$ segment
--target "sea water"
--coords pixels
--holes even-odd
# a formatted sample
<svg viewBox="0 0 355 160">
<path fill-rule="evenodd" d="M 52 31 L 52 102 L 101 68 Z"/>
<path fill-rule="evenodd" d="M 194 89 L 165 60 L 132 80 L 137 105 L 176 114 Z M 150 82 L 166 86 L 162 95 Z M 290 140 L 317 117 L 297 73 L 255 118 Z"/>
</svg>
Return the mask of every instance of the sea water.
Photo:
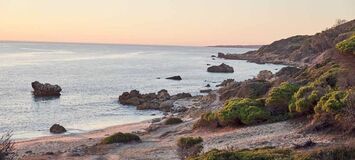
<svg viewBox="0 0 355 160">
<path fill-rule="evenodd" d="M 15 139 L 25 139 L 50 135 L 49 128 L 56 122 L 67 128 L 69 134 L 81 133 L 114 125 L 131 123 L 151 119 L 163 115 L 158 111 L 137 111 L 135 107 L 118 104 L 118 96 L 123 92 L 138 89 L 141 93 L 156 92 L 164 88 L 171 94 L 186 92 L 196 95 L 209 83 L 212 87 L 226 79 L 231 78 L 240 81 L 255 77 L 260 70 L 268 70 L 275 72 L 285 66 L 281 65 L 249 63 L 241 60 L 225 60 L 211 57 L 219 52 L 240 54 L 255 49 L 249 48 L 225 48 L 203 47 L 169 46 L 127 45 L 101 44 L 48 43 L 12 42 L 0 42 L 0 134 L 12 129 Z M 33 99 L 31 84 L 34 81 L 46 82 L 60 85 L 62 89 L 62 95 L 56 99 Z M 225 63 L 234 67 L 235 73 L 207 73 L 207 64 L 216 65 Z M 168 80 L 164 78 L 179 75 L 184 79 L 180 81 Z"/>
</svg>

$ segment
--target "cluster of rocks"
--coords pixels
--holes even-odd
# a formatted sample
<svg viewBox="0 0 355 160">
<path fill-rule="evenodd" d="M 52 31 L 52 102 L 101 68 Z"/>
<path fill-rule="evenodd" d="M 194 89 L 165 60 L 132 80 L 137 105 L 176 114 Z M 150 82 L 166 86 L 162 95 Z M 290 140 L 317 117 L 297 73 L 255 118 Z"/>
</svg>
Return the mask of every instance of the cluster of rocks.
<svg viewBox="0 0 355 160">
<path fill-rule="evenodd" d="M 207 70 L 208 72 L 219 73 L 233 73 L 234 71 L 233 67 L 230 66 L 226 64 L 222 63 L 221 65 L 208 67 Z"/>
<path fill-rule="evenodd" d="M 143 110 L 150 109 L 159 110 L 167 112 L 174 111 L 174 103 L 176 100 L 185 98 L 192 97 L 191 94 L 187 93 L 180 93 L 172 96 L 167 92 L 168 91 L 164 89 L 162 90 L 161 90 L 157 93 L 152 93 L 142 94 L 138 91 L 136 90 L 132 90 L 129 92 L 125 92 L 121 95 L 119 97 L 119 103 L 123 104 L 124 105 L 131 105 L 136 106 L 138 110 Z"/>
<path fill-rule="evenodd" d="M 37 81 L 31 83 L 33 90 L 33 95 L 36 97 L 49 97 L 51 96 L 56 97 L 61 95 L 60 93 L 62 90 L 60 86 L 58 85 L 52 85 L 48 83 L 46 83 L 44 84 Z"/>
</svg>

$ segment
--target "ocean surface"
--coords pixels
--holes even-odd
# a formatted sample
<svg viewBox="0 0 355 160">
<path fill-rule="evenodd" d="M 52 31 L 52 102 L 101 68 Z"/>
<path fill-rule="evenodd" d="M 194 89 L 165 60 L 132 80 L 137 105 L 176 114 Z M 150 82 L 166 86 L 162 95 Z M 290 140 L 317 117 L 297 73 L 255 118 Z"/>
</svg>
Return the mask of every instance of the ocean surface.
<svg viewBox="0 0 355 160">
<path fill-rule="evenodd" d="M 249 63 L 245 61 L 234 60 L 212 59 L 210 55 L 215 55 L 219 52 L 232 53 L 242 53 L 255 49 L 239 48 L 187 47 L 175 46 L 116 45 L 105 44 L 89 44 L 0 42 L 0 134 L 12 129 L 15 139 L 25 139 L 50 135 L 49 128 L 55 123 L 59 123 L 68 129 L 68 134 L 80 133 L 115 125 L 136 122 L 162 116 L 160 111 L 136 111 L 135 107 L 120 105 L 117 101 L 120 94 L 125 91 L 136 89 L 143 93 L 156 92 L 162 89 L 167 89 L 171 95 L 182 92 L 188 92 L 194 95 L 199 94 L 199 90 L 204 89 L 207 84 L 214 86 L 229 77 L 240 81 L 255 77 L 260 70 L 268 70 L 275 72 L 285 66 L 279 65 Z M 63 89 L 61 98 L 56 99 L 33 99 L 31 84 L 34 81 L 46 82 L 60 85 Z M 210 73 L 206 72 L 207 64 L 216 65 L 225 63 L 234 67 L 235 73 L 230 74 Z M 180 75 L 183 81 L 166 80 L 165 77 Z"/>
</svg>

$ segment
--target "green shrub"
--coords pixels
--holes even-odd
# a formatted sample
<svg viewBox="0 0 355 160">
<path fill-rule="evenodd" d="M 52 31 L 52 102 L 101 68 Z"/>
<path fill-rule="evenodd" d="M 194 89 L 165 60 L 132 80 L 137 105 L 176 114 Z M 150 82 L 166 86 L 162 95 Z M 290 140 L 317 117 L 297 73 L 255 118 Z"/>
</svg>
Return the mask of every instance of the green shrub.
<svg viewBox="0 0 355 160">
<path fill-rule="evenodd" d="M 101 144 L 105 144 L 122 143 L 137 142 L 141 142 L 141 141 L 140 137 L 134 134 L 130 133 L 123 133 L 119 132 L 115 134 L 105 138 L 102 140 Z"/>
<path fill-rule="evenodd" d="M 334 91 L 332 92 L 331 92 L 322 97 L 315 108 L 315 112 L 317 113 L 326 112 L 336 112 L 340 110 L 342 108 L 346 106 L 349 93 L 345 91 Z"/>
<path fill-rule="evenodd" d="M 212 112 L 208 112 L 203 114 L 202 114 L 199 120 L 194 124 L 193 128 L 198 128 L 202 127 L 211 128 L 216 128 L 220 126 L 217 118 L 216 114 Z"/>
<path fill-rule="evenodd" d="M 214 149 L 199 156 L 190 158 L 189 160 L 276 160 L 274 159 L 281 160 L 351 160 L 355 158 L 355 150 L 354 146 L 347 146 L 338 146 L 318 149 L 312 150 L 306 150 L 296 151 L 288 149 L 265 148 L 250 150 L 240 150 L 232 151 L 220 150 Z"/>
<path fill-rule="evenodd" d="M 355 56 L 355 35 L 354 33 L 351 37 L 343 41 L 339 42 L 336 46 L 337 49 L 342 53 L 354 54 Z"/>
<path fill-rule="evenodd" d="M 282 160 L 287 160 L 291 159 L 291 151 L 286 149 L 276 149 L 264 148 L 262 149 L 249 150 L 229 151 L 217 150 L 215 149 L 208 152 L 198 157 L 192 158 L 189 160 L 273 160 L 277 159 Z"/>
<path fill-rule="evenodd" d="M 177 144 L 178 148 L 177 150 L 179 155 L 181 159 L 185 159 L 189 157 L 195 156 L 201 152 L 203 148 L 202 141 L 203 143 L 203 139 L 200 137 L 195 138 L 193 137 L 182 137 L 178 139 Z"/>
<path fill-rule="evenodd" d="M 186 148 L 184 149 L 190 148 L 194 146 L 203 142 L 203 139 L 200 137 L 194 138 L 196 137 L 183 137 L 179 138 L 177 142 L 177 146 L 180 148 Z"/>
<path fill-rule="evenodd" d="M 164 123 L 166 125 L 171 125 L 178 124 L 183 122 L 180 118 L 170 117 L 172 118 L 168 118 Z"/>
<path fill-rule="evenodd" d="M 288 107 L 290 102 L 293 95 L 298 89 L 299 88 L 297 85 L 285 82 L 278 87 L 274 87 L 270 92 L 265 102 L 265 106 L 269 109 L 270 109 L 272 113 L 276 112 L 277 113 L 285 113 L 288 111 Z"/>
<path fill-rule="evenodd" d="M 236 98 L 238 99 L 233 99 L 228 101 L 222 109 L 218 111 L 217 115 L 219 122 L 223 125 L 234 125 L 240 123 L 248 125 L 258 123 L 258 122 L 267 120 L 269 118 L 270 114 L 265 108 L 264 110 L 264 100 L 260 99 L 240 98 Z"/>
</svg>

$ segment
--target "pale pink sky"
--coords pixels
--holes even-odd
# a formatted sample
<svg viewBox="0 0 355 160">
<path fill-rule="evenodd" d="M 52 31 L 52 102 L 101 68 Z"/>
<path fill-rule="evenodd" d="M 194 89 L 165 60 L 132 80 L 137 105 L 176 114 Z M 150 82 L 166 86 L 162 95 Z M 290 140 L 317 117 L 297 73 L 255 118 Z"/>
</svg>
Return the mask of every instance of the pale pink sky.
<svg viewBox="0 0 355 160">
<path fill-rule="evenodd" d="M 116 43 L 135 44 L 156 44 L 179 45 L 204 45 L 227 44 L 266 44 L 278 39 L 298 34 L 313 34 L 333 25 L 337 18 L 350 20 L 355 18 L 355 0 L 225 0 L 0 0 L 0 40 L 45 41 L 78 42 Z"/>
</svg>

